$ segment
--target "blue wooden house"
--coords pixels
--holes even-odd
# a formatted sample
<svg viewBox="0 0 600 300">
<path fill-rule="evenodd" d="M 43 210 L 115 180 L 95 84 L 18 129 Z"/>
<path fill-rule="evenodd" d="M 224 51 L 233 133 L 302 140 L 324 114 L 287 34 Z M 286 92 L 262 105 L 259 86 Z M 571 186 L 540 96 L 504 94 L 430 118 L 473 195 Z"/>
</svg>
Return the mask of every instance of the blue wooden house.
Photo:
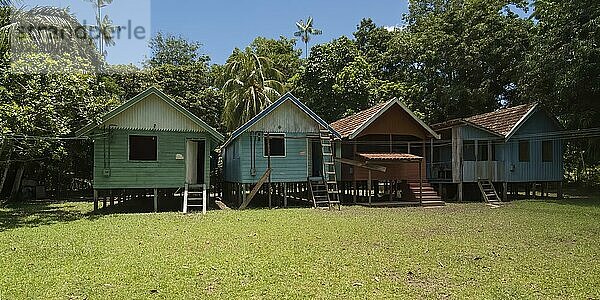
<svg viewBox="0 0 600 300">
<path fill-rule="evenodd" d="M 466 118 L 452 120 L 431 126 L 442 136 L 443 143 L 437 143 L 428 150 L 430 157 L 427 171 L 430 182 L 438 183 L 446 194 L 454 194 L 457 200 L 483 198 L 491 203 L 507 198 L 508 190 L 515 191 L 524 186 L 528 194 L 531 187 L 547 188 L 552 182 L 561 190 L 564 173 L 563 166 L 563 142 L 552 137 L 563 128 L 557 120 L 539 105 L 534 103 L 517 106 Z M 497 191 L 501 187 L 503 198 Z"/>
<path fill-rule="evenodd" d="M 275 102 L 242 126 L 233 132 L 222 148 L 224 180 L 224 199 L 231 199 L 239 204 L 255 196 L 260 191 L 255 189 L 261 186 L 267 178 L 270 183 L 274 184 L 277 197 L 282 196 L 284 204 L 290 199 L 309 201 L 312 197 L 308 183 L 308 178 L 322 178 L 324 174 L 323 142 L 328 143 L 327 139 L 340 136 L 327 123 L 291 94 L 287 93 Z M 331 149 L 325 151 L 325 155 L 333 153 Z"/>
<path fill-rule="evenodd" d="M 154 195 L 154 210 L 158 209 L 159 194 L 171 198 L 175 190 L 185 190 L 182 209 L 186 212 L 188 207 L 197 206 L 206 211 L 208 192 L 210 186 L 211 154 L 225 139 L 220 133 L 156 88 L 152 87 L 126 102 L 100 118 L 99 122 L 93 122 L 76 132 L 77 136 L 87 136 L 94 142 L 93 186 L 95 197 L 95 208 L 98 208 L 98 197 L 108 198 L 111 203 L 116 199 L 127 198 L 132 195 L 146 195 L 150 190 Z"/>
</svg>

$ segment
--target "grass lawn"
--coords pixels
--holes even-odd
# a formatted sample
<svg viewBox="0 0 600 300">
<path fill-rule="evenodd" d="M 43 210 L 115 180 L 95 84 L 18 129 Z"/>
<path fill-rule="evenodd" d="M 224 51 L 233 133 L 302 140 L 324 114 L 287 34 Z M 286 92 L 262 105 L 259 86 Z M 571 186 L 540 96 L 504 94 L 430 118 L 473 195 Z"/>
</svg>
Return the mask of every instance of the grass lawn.
<svg viewBox="0 0 600 300">
<path fill-rule="evenodd" d="M 238 211 L 214 211 L 206 215 L 182 215 L 178 213 L 91 215 L 92 203 L 79 202 L 30 204 L 0 208 L 0 299 L 89 299 L 266 298 L 383 298 L 566 299 L 600 299 L 600 201 L 588 199 L 561 201 L 518 201 L 499 209 L 491 209 L 482 204 L 452 204 L 440 209 L 405 208 L 399 209 L 376 209 L 345 207 L 342 212 L 305 209 Z"/>
</svg>

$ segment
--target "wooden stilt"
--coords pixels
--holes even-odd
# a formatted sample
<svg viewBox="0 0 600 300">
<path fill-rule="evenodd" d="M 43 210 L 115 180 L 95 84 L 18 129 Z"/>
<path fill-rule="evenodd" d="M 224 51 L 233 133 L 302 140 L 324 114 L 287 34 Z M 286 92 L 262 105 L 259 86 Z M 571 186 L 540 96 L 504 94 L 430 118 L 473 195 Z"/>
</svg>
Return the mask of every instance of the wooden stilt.
<svg viewBox="0 0 600 300">
<path fill-rule="evenodd" d="M 370 206 L 372 205 L 372 172 L 370 169 L 368 172 L 368 178 L 367 187 L 369 207 Z"/>
<path fill-rule="evenodd" d="M 557 195 L 558 199 L 564 199 L 563 188 L 563 182 L 559 182 L 558 185 L 558 191 Z"/>
<path fill-rule="evenodd" d="M 156 188 L 154 188 L 154 211 L 155 213 L 158 212 L 158 189 Z"/>
<path fill-rule="evenodd" d="M 463 184 L 461 181 L 459 184 L 458 182 L 457 193 L 457 198 L 458 202 L 462 202 L 463 200 Z"/>
<path fill-rule="evenodd" d="M 208 195 L 208 193 L 209 191 L 207 187 L 209 185 L 205 183 L 202 188 L 203 188 L 203 200 L 202 198 L 203 204 L 202 209 L 202 213 L 205 214 L 207 213 Z"/>
<path fill-rule="evenodd" d="M 287 194 L 288 188 L 287 183 L 283 183 L 283 196 L 284 202 L 283 206 L 287 208 L 288 204 L 288 199 Z"/>
<path fill-rule="evenodd" d="M 98 211 L 99 202 L 98 197 L 98 190 L 95 190 L 94 188 L 93 195 L 94 200 L 93 198 L 93 200 L 94 212 Z"/>
<path fill-rule="evenodd" d="M 502 201 L 507 201 L 508 199 L 508 184 L 507 182 L 503 182 L 503 197 Z"/>
</svg>

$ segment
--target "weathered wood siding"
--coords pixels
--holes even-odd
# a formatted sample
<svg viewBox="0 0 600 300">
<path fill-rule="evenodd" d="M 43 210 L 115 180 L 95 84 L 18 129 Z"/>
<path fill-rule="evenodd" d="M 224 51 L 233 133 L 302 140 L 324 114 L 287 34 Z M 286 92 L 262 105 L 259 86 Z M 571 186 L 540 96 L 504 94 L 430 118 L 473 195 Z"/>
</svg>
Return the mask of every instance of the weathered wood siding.
<svg viewBox="0 0 600 300">
<path fill-rule="evenodd" d="M 115 125 L 121 129 L 165 130 L 166 131 L 193 132 L 204 132 L 205 130 L 199 126 L 182 113 L 154 94 L 150 94 L 144 99 L 121 113 L 106 121 L 105 124 L 110 125 Z"/>
<path fill-rule="evenodd" d="M 369 135 L 376 135 L 380 134 L 387 135 L 399 135 L 414 136 L 425 140 L 428 132 L 406 112 L 399 105 L 394 105 L 384 113 L 376 120 L 367 127 L 358 137 Z"/>
<path fill-rule="evenodd" d="M 530 135 L 553 132 L 560 129 L 556 125 L 543 111 L 538 111 L 527 120 L 514 136 L 504 145 L 505 174 L 507 182 L 562 181 L 564 176 L 564 169 L 563 154 L 564 150 L 563 142 L 559 140 L 553 141 L 553 157 L 552 162 L 542 162 L 542 144 L 543 138 L 533 137 Z M 519 140 L 530 140 L 530 145 L 529 162 L 519 162 Z"/>
<path fill-rule="evenodd" d="M 275 133 L 298 133 L 311 132 L 318 133 L 320 125 L 313 120 L 294 104 L 290 100 L 283 103 L 269 114 L 250 127 L 248 131 L 261 131 Z"/>
<path fill-rule="evenodd" d="M 117 129 L 112 131 L 111 139 L 98 138 L 94 139 L 94 180 L 93 184 L 95 189 L 155 188 L 176 188 L 184 186 L 186 173 L 186 140 L 191 139 L 206 140 L 207 153 L 205 157 L 205 181 L 209 184 L 210 172 L 210 151 L 216 145 L 206 133 L 190 133 L 140 130 L 125 130 Z M 129 135 L 138 135 L 157 136 L 157 162 L 149 162 L 129 161 Z M 178 154 L 183 155 L 185 159 L 180 161 L 175 158 Z M 105 174 L 105 162 L 110 174 Z M 101 130 L 95 134 L 102 134 Z M 106 141 L 106 151 L 104 146 Z"/>
<path fill-rule="evenodd" d="M 224 155 L 225 181 L 251 184 L 257 182 L 266 171 L 268 163 L 263 151 L 264 143 L 261 133 L 265 132 L 274 133 L 285 133 L 286 157 L 271 157 L 272 174 L 271 178 L 272 182 L 303 182 L 308 179 L 311 159 L 308 140 L 309 136 L 318 136 L 321 126 L 289 100 L 253 125 L 245 132 L 227 146 Z M 260 136 L 256 142 L 254 154 L 256 173 L 252 175 L 252 156 L 251 135 L 254 131 Z M 235 158 L 234 151 L 239 151 L 239 158 Z"/>
</svg>

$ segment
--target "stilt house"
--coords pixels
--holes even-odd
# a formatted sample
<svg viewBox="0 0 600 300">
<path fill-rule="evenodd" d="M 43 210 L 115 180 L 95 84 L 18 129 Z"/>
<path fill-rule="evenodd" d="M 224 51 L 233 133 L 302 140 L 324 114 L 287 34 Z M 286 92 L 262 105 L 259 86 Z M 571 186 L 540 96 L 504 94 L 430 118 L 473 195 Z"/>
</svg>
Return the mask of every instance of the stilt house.
<svg viewBox="0 0 600 300">
<path fill-rule="evenodd" d="M 309 178 L 319 178 L 319 190 L 324 190 L 327 181 L 331 182 L 330 191 L 335 190 L 336 179 L 324 180 L 324 174 L 334 171 L 331 145 L 330 140 L 338 135 L 329 125 L 289 92 L 232 133 L 222 148 L 224 168 L 224 199 L 234 199 L 233 203 L 243 208 L 258 194 L 259 198 L 267 199 L 270 207 L 276 200 L 279 205 L 288 206 L 288 200 L 309 202 L 316 206 L 323 203 L 331 205 L 332 196 L 321 193 L 316 200 L 317 191 L 310 191 Z M 266 185 L 273 185 L 272 189 Z M 270 193 L 273 189 L 277 193 Z"/>
<path fill-rule="evenodd" d="M 211 183 L 210 179 L 211 153 L 225 140 L 221 134 L 159 90 L 152 87 L 103 116 L 99 123 L 92 123 L 78 131 L 77 136 L 89 136 L 94 141 L 94 159 L 93 186 L 95 193 L 95 207 L 97 208 L 98 196 L 109 197 L 113 203 L 114 197 L 123 198 L 130 194 L 154 193 L 154 210 L 158 209 L 158 195 L 172 195 L 177 190 L 184 191 L 183 210 L 187 211 L 188 207 L 196 207 L 206 211 L 208 193 Z"/>
<path fill-rule="evenodd" d="M 449 196 L 461 200 L 483 199 L 494 204 L 506 198 L 509 190 L 517 191 L 520 187 L 527 191 L 535 187 L 547 189 L 552 184 L 560 191 L 564 175 L 563 164 L 563 142 L 553 137 L 563 128 L 555 118 L 537 104 L 525 104 L 488 113 L 449 121 L 431 126 L 448 142 L 432 147 L 433 158 L 428 176 L 431 181 L 439 184 Z"/>
<path fill-rule="evenodd" d="M 340 163 L 342 194 L 346 197 L 351 197 L 353 202 L 366 203 L 370 205 L 423 205 L 436 206 L 445 204 L 436 192 L 427 182 L 425 149 L 427 144 L 434 140 L 439 139 L 439 135 L 427 125 L 399 100 L 394 99 L 332 123 L 331 127 L 341 135 L 341 146 L 337 150 Z"/>
</svg>

